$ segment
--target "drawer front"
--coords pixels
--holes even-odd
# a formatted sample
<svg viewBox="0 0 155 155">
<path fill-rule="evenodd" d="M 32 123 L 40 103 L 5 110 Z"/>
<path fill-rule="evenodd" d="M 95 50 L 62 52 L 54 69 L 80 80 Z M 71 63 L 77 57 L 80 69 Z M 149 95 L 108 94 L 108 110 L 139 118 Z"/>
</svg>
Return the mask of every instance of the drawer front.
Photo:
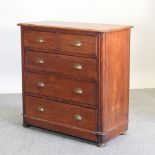
<svg viewBox="0 0 155 155">
<path fill-rule="evenodd" d="M 72 105 L 62 103 L 44 99 L 34 97 L 26 96 L 25 99 L 25 113 L 26 115 L 41 119 L 58 123 L 84 129 L 89 130 L 96 131 L 96 123 L 97 115 L 96 110 L 90 109 Z"/>
<path fill-rule="evenodd" d="M 33 31 L 25 30 L 24 33 L 24 47 L 30 48 L 31 49 L 44 50 L 48 49 L 46 50 L 55 50 L 59 48 L 59 42 L 58 35 L 55 33 L 47 32 Z"/>
<path fill-rule="evenodd" d="M 63 51 L 74 53 L 79 53 L 88 55 L 92 55 L 95 56 L 97 52 L 97 37 L 93 36 L 79 35 L 64 34 L 60 34 L 60 49 Z"/>
<path fill-rule="evenodd" d="M 25 65 L 26 69 L 31 70 L 47 72 L 56 73 L 64 75 L 70 76 L 76 79 L 89 80 L 96 80 L 97 78 L 96 68 L 97 64 L 96 65 L 96 60 L 91 58 L 84 58 L 80 57 L 68 56 L 63 55 L 46 53 L 38 52 L 31 52 L 27 51 L 26 53 L 25 51 Z"/>
<path fill-rule="evenodd" d="M 73 80 L 71 79 L 63 78 L 56 76 L 49 76 L 40 74 L 30 73 L 27 72 L 26 75 L 25 89 L 27 93 L 28 92 L 46 96 L 53 97 L 55 98 L 68 100 L 72 101 L 79 102 L 87 104 L 96 105 L 96 83 L 85 82 Z"/>
</svg>

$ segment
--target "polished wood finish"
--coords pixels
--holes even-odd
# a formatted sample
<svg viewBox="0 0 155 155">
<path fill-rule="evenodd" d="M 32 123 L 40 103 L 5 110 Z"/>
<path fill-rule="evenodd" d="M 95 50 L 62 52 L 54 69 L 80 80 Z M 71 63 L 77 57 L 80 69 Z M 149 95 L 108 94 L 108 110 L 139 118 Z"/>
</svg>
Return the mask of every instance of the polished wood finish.
<svg viewBox="0 0 155 155">
<path fill-rule="evenodd" d="M 82 54 L 96 55 L 97 51 L 97 38 L 93 36 L 79 35 L 64 34 L 60 34 L 60 50 L 69 52 L 84 53 Z"/>
<path fill-rule="evenodd" d="M 76 30 L 81 31 L 98 32 L 110 32 L 117 31 L 121 30 L 128 29 L 132 28 L 132 26 L 122 25 L 106 24 L 90 23 L 71 22 L 67 22 L 53 21 L 45 21 L 43 22 L 35 22 L 23 23 L 19 23 L 18 25 L 23 27 L 27 27 L 44 28 L 42 27 L 53 29 L 63 29 L 68 31 L 69 30 L 78 31 Z"/>
<path fill-rule="evenodd" d="M 24 114 L 23 117 L 24 115 L 24 120 L 27 124 L 43 128 L 58 132 L 70 135 L 77 137 L 83 138 L 89 140 L 96 142 L 97 142 L 96 132 L 88 130 L 83 129 L 81 128 L 77 128 L 72 126 L 64 125 L 57 123 L 36 118 L 28 116 Z"/>
<path fill-rule="evenodd" d="M 47 73 L 52 73 L 59 74 L 63 76 L 73 77 L 75 79 L 90 81 L 97 81 L 97 63 L 96 59 L 85 58 L 81 57 L 69 56 L 64 55 L 47 53 L 32 51 L 25 51 L 25 66 L 26 70 L 31 71 L 37 71 Z M 76 65 L 80 65 L 81 67 L 80 69 L 76 68 Z"/>
<path fill-rule="evenodd" d="M 100 66 L 100 81 L 101 87 L 100 91 L 101 95 L 100 102 L 100 121 L 101 119 L 100 125 L 101 143 L 103 143 L 108 140 L 117 135 L 127 130 L 128 128 L 128 114 L 129 92 L 129 63 L 130 35 L 130 30 L 122 30 L 122 31 L 107 33 L 105 37 L 104 33 L 101 37 L 102 37 L 101 43 L 102 41 L 101 48 L 101 61 L 102 59 Z M 106 38 L 106 43 L 105 41 Z"/>
<path fill-rule="evenodd" d="M 40 50 L 38 49 L 45 50 L 43 49 L 55 50 L 57 49 L 59 44 L 58 35 L 55 33 L 46 32 L 30 31 L 24 31 L 24 47 L 26 47 L 33 50 L 38 50 L 36 49 Z"/>
<path fill-rule="evenodd" d="M 65 104 L 60 102 L 57 102 L 40 98 L 26 96 L 25 113 L 27 115 L 31 117 L 32 117 L 52 122 L 55 122 L 62 125 L 74 126 L 75 127 L 85 129 L 85 130 L 96 131 L 96 121 L 97 123 L 96 117 L 97 115 L 96 110 L 90 109 L 72 105 Z M 76 118 L 74 118 L 76 115 L 81 116 L 81 120 L 76 120 Z M 43 111 L 39 111 L 38 107 L 39 108 L 43 108 Z M 50 110 L 53 109 L 55 110 Z"/>
<path fill-rule="evenodd" d="M 22 45 L 23 89 L 23 125 L 25 126 L 32 125 L 40 127 L 82 138 L 97 142 L 98 146 L 105 146 L 106 142 L 112 138 L 125 132 L 128 128 L 128 115 L 129 93 L 129 81 L 130 35 L 130 30 L 131 26 L 122 26 L 114 25 L 73 23 L 53 22 L 41 22 L 36 23 L 27 23 L 19 24 L 22 28 Z M 43 37 L 49 44 L 39 45 L 45 43 L 42 39 Z M 36 38 L 40 37 L 39 43 L 36 43 Z"/>
<path fill-rule="evenodd" d="M 107 95 L 103 96 L 103 101 L 105 96 L 106 103 L 105 101 L 104 103 L 104 116 L 103 116 L 106 123 L 104 123 L 104 131 L 106 131 L 118 125 L 123 123 L 123 124 L 127 123 L 128 119 L 128 105 L 129 83 L 129 48 L 130 34 L 129 30 L 125 30 L 127 31 L 116 32 L 110 33 L 106 35 L 106 67 L 109 69 L 105 71 L 105 80 L 106 78 L 105 84 L 103 83 L 105 86 L 106 91 Z M 109 103 L 111 103 L 110 105 L 109 107 Z"/>
<path fill-rule="evenodd" d="M 41 95 L 54 97 L 59 99 L 60 98 L 77 102 L 81 102 L 81 104 L 84 103 L 96 105 L 97 104 L 96 95 L 96 84 L 87 82 L 72 80 L 73 79 L 64 78 L 57 76 L 49 76 L 40 74 L 32 73 L 27 73 L 25 79 L 25 90 L 26 92 L 30 92 L 35 94 L 39 94 Z M 78 89 L 78 88 L 82 90 L 82 94 L 74 92 Z M 44 86 L 39 85 L 40 82 Z"/>
</svg>

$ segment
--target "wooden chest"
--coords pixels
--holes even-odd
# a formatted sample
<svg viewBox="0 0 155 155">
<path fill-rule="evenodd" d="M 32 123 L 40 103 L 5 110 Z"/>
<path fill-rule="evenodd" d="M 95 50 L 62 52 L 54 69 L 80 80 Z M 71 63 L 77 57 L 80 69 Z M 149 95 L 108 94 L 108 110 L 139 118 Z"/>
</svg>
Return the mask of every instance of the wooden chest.
<svg viewBox="0 0 155 155">
<path fill-rule="evenodd" d="M 108 25 L 102 24 L 92 24 L 65 22 L 38 22 L 34 23 L 20 23 L 21 29 L 22 55 L 23 98 L 23 122 L 24 126 L 28 126 L 32 125 L 54 131 L 63 133 L 96 142 L 99 146 L 103 146 L 110 139 L 125 132 L 128 128 L 128 113 L 129 91 L 129 61 L 130 39 L 130 32 L 131 26 Z"/>
</svg>

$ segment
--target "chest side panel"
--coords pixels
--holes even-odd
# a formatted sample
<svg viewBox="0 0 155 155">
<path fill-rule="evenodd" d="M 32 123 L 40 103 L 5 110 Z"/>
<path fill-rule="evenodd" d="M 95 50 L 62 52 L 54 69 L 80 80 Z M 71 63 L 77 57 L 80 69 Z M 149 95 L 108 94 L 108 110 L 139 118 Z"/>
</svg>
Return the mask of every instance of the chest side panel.
<svg viewBox="0 0 155 155">
<path fill-rule="evenodd" d="M 100 108 L 101 115 L 101 131 L 107 136 L 106 138 L 108 139 L 118 134 L 123 130 L 127 129 L 128 117 L 128 113 L 129 91 L 129 61 L 130 39 L 130 30 L 122 30 L 124 31 L 119 31 L 108 33 L 105 34 L 105 39 L 104 37 L 105 42 L 102 44 L 101 59 L 101 63 L 100 79 L 101 89 L 100 87 L 101 93 L 100 91 L 101 99 L 100 103 L 101 109 Z"/>
</svg>

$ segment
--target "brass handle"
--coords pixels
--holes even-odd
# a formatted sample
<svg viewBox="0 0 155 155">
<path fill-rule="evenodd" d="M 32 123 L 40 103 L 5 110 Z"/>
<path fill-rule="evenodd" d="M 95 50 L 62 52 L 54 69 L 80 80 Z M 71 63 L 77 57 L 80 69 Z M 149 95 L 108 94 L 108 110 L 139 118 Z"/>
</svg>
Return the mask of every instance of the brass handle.
<svg viewBox="0 0 155 155">
<path fill-rule="evenodd" d="M 44 39 L 43 38 L 39 38 L 38 37 L 37 42 L 42 43 L 44 42 Z"/>
<path fill-rule="evenodd" d="M 39 58 L 35 61 L 39 64 L 43 64 L 44 62 L 44 60 L 40 58 Z"/>
<path fill-rule="evenodd" d="M 83 94 L 83 92 L 81 88 L 75 88 L 74 91 L 74 93 L 79 94 Z"/>
<path fill-rule="evenodd" d="M 38 112 L 43 112 L 44 110 L 44 108 L 40 106 L 38 106 L 37 109 Z"/>
<path fill-rule="evenodd" d="M 82 43 L 79 41 L 75 41 L 74 44 L 77 48 L 78 47 L 82 46 Z"/>
<path fill-rule="evenodd" d="M 39 87 L 44 87 L 46 85 L 42 82 L 38 82 L 37 85 Z"/>
<path fill-rule="evenodd" d="M 79 70 L 83 69 L 82 68 L 82 65 L 78 63 L 74 63 L 76 64 L 73 64 L 73 68 Z"/>
<path fill-rule="evenodd" d="M 74 119 L 78 121 L 82 120 L 82 119 L 81 115 L 75 114 L 74 117 Z"/>
</svg>

